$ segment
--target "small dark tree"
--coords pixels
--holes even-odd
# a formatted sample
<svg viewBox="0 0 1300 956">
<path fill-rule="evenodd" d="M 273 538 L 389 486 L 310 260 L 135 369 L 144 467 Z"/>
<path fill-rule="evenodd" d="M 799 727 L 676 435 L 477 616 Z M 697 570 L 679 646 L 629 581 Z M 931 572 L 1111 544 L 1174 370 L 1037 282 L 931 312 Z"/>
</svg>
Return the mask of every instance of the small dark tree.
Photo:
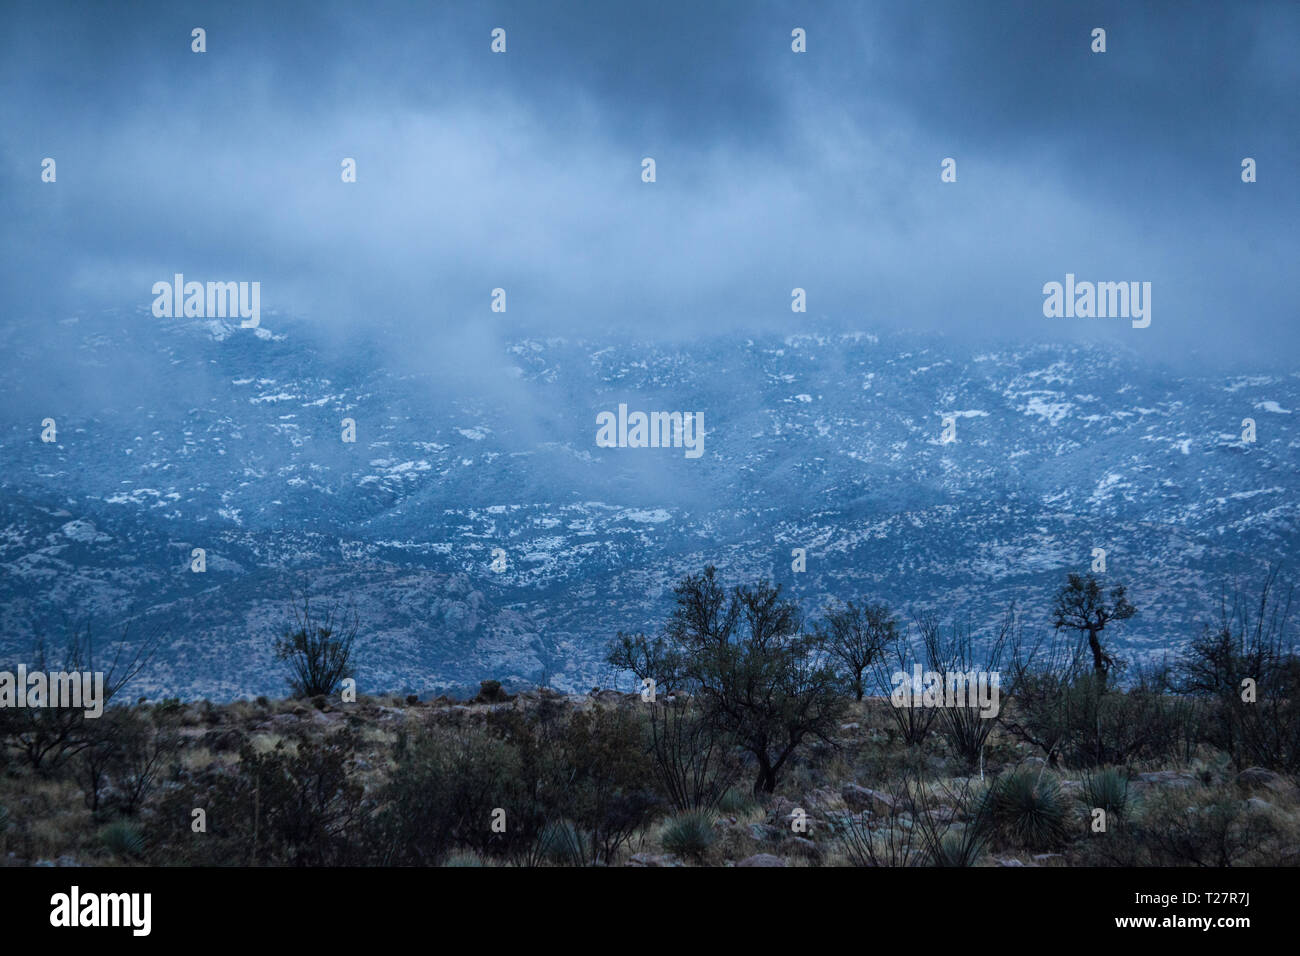
<svg viewBox="0 0 1300 956">
<path fill-rule="evenodd" d="M 368 826 L 374 809 L 355 766 L 358 739 L 354 730 L 346 729 L 316 740 L 300 735 L 279 742 L 273 750 L 261 751 L 247 740 L 239 749 L 239 760 L 218 774 L 180 775 L 149 798 L 149 812 L 139 815 L 153 865 L 242 866 L 354 866 L 373 861 L 385 863 Z M 206 830 L 192 830 L 193 810 L 205 810 Z"/>
<path fill-rule="evenodd" d="M 527 812 L 525 786 L 536 785 L 520 763 L 516 747 L 476 726 L 437 727 L 413 737 L 400 736 L 395 766 L 381 793 L 383 807 L 375 818 L 369 843 L 374 844 L 377 862 L 386 865 L 439 865 L 459 846 L 480 854 L 507 853 L 518 840 L 530 841 L 542 821 Z M 490 825 L 495 807 L 508 807 L 509 827 L 501 834 Z M 526 733 L 529 727 L 520 720 L 519 729 Z M 548 774 L 546 784 L 556 779 Z"/>
<path fill-rule="evenodd" d="M 327 606 L 323 615 L 318 615 L 313 609 L 309 595 L 304 591 L 293 604 L 294 621 L 275 642 L 276 659 L 288 662 L 290 669 L 289 684 L 296 697 L 313 697 L 333 694 L 344 679 L 354 676 L 353 645 L 360 624 L 354 606 L 340 610 L 335 604 Z"/>
<path fill-rule="evenodd" d="M 727 591 L 718 580 L 714 566 L 697 575 L 688 575 L 675 589 L 677 606 L 666 627 L 664 655 L 675 662 L 683 686 L 699 698 L 706 719 L 719 729 L 734 735 L 737 743 L 754 757 L 758 767 L 753 791 L 773 793 L 779 775 L 799 748 L 810 737 L 826 740 L 847 703 L 840 694 L 842 682 L 831 664 L 823 638 L 804 632 L 797 604 L 781 597 L 781 588 L 765 581 Z M 625 660 L 622 647 L 611 648 L 611 660 Z M 649 650 L 634 647 L 634 659 L 648 659 Z M 648 641 L 642 636 L 629 639 L 635 644 Z"/>
<path fill-rule="evenodd" d="M 1127 599 L 1124 586 L 1116 586 L 1106 595 L 1098 581 L 1090 574 L 1085 577 L 1071 572 L 1066 583 L 1057 593 L 1053 609 L 1053 622 L 1056 629 L 1066 628 L 1086 634 L 1093 661 L 1094 672 L 1100 684 L 1104 685 L 1110 673 L 1116 666 L 1116 661 L 1101 643 L 1101 634 L 1111 622 L 1129 619 L 1136 613 L 1136 609 Z"/>
<path fill-rule="evenodd" d="M 91 624 L 69 624 L 67 641 L 60 654 L 51 650 L 43 636 L 38 634 L 29 671 L 64 676 L 88 673 L 102 675 L 102 690 L 99 702 L 100 717 L 86 717 L 87 710 L 94 710 L 89 700 L 83 701 L 84 706 L 0 708 L 0 739 L 22 755 L 34 770 L 44 773 L 97 744 L 103 737 L 105 725 L 100 724 L 104 711 L 124 687 L 142 671 L 157 649 L 162 634 L 154 630 L 137 641 L 130 636 L 130 624 L 125 625 L 111 652 L 96 659 L 96 642 Z M 79 690 L 85 685 L 76 680 Z"/>
<path fill-rule="evenodd" d="M 163 716 L 157 728 L 144 711 L 130 707 L 112 707 L 96 725 L 95 739 L 74 759 L 74 776 L 84 790 L 86 807 L 98 816 L 108 814 L 134 816 L 142 807 L 179 750 L 181 743 L 175 718 L 170 715 Z"/>
<path fill-rule="evenodd" d="M 125 815 L 135 816 L 155 789 L 161 776 L 181 748 L 181 739 L 174 719 L 165 719 L 159 727 L 138 711 L 124 708 L 115 728 L 112 756 L 108 767 L 118 789 L 117 805 Z"/>
<path fill-rule="evenodd" d="M 351 763 L 358 743 L 350 730 L 321 741 L 299 740 L 294 751 L 289 753 L 282 740 L 271 752 L 259 753 L 248 742 L 241 746 L 238 776 L 225 787 L 219 786 L 209 809 L 209 824 L 220 817 L 228 820 L 238 844 L 250 839 L 245 851 L 251 864 L 326 866 L 350 863 L 360 851 L 353 838 L 363 827 L 367 811 L 362 784 L 356 780 Z M 235 846 L 226 860 L 239 860 Z"/>
<path fill-rule="evenodd" d="M 672 691 L 680 680 L 681 663 L 678 652 L 673 643 L 661 636 L 649 637 L 641 633 L 631 634 L 620 632 L 609 646 L 607 660 L 614 668 L 631 672 L 641 681 L 653 680 L 656 693 Z"/>
<path fill-rule="evenodd" d="M 859 605 L 850 601 L 843 605 L 835 605 L 827 610 L 825 620 L 819 626 L 819 634 L 829 650 L 847 668 L 856 699 L 862 701 L 865 691 L 864 674 L 877 659 L 885 647 L 892 645 L 897 635 L 897 622 L 887 604 L 880 602 L 869 602 Z"/>
<path fill-rule="evenodd" d="M 100 813 L 104 793 L 109 783 L 108 769 L 113 755 L 113 737 L 109 734 L 98 734 L 94 740 L 77 754 L 73 761 L 74 778 L 83 789 L 85 806 L 98 817 Z M 125 709 L 113 709 L 105 717 L 112 722 L 119 713 L 125 713 Z"/>
<path fill-rule="evenodd" d="M 1238 769 L 1253 763 L 1291 772 L 1300 767 L 1300 662 L 1291 625 L 1293 588 L 1277 584 L 1278 568 L 1271 568 L 1263 580 L 1258 597 L 1248 596 L 1240 584 L 1221 592 L 1216 620 L 1203 626 L 1203 632 L 1187 649 L 1176 679 L 1177 688 L 1204 704 L 1207 741 L 1230 754 Z M 1255 690 L 1252 696 L 1243 692 L 1248 680 Z"/>
<path fill-rule="evenodd" d="M 590 863 L 612 863 L 619 849 L 650 821 L 659 801 L 649 784 L 653 776 L 652 765 L 646 754 L 640 723 L 627 708 L 598 708 L 588 711 L 579 711 L 571 716 L 561 738 L 563 763 L 567 771 L 557 799 L 566 816 L 588 836 L 587 856 Z"/>
</svg>

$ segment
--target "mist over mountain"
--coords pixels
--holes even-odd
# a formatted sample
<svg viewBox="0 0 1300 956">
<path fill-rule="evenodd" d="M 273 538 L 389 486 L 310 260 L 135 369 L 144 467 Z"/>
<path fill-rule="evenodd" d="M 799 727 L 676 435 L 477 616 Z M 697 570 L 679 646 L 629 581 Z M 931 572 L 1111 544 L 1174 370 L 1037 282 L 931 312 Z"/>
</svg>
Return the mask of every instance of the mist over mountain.
<svg viewBox="0 0 1300 956">
<path fill-rule="evenodd" d="M 1126 585 L 1141 613 L 1106 633 L 1129 657 L 1160 657 L 1195 635 L 1222 582 L 1290 559 L 1297 534 L 1297 176 L 1300 6 L 1287 2 L 1199 4 L 1197 12 L 1127 3 L 693 3 L 285 3 L 9 3 L 0 37 L 0 78 L 8 108 L 0 134 L 0 660 L 20 658 L 76 621 L 168 635 L 138 693 L 227 698 L 285 690 L 271 647 L 296 588 L 357 606 L 359 690 L 432 693 L 489 678 L 578 690 L 614 683 L 603 648 L 616 631 L 662 627 L 680 576 L 715 563 L 729 584 L 776 579 L 814 616 L 831 600 L 867 596 L 991 628 L 1014 599 L 1028 634 L 1043 633 L 1052 590 L 1105 552 L 1107 580 Z M 175 276 L 258 291 L 257 323 L 155 300 Z M 621 446 L 639 414 L 692 423 L 702 445 L 606 448 L 597 423 L 612 420 Z M 1102 285 L 1142 292 L 1142 317 L 1101 317 Z M 1097 284 L 1097 308 L 1076 309 L 1075 281 Z"/>
<path fill-rule="evenodd" d="M 616 631 L 660 628 L 681 575 L 715 563 L 730 584 L 766 577 L 784 584 L 811 616 L 832 600 L 869 596 L 965 619 L 986 633 L 1014 598 L 1030 631 L 1046 631 L 1050 594 L 1069 571 L 1088 571 L 1096 548 L 1106 549 L 1106 579 L 1127 585 L 1141 613 L 1114 635 L 1128 657 L 1161 657 L 1193 636 L 1225 579 L 1253 576 L 1294 553 L 1298 528 L 1300 374 L 1181 376 L 1120 348 L 1049 345 L 972 350 L 931 334 L 884 332 L 700 337 L 674 344 L 621 337 L 503 341 L 493 371 L 462 379 L 391 364 L 388 343 L 322 341 L 304 320 L 270 316 L 255 330 L 227 320 L 156 319 L 143 308 L 63 318 L 57 332 L 29 340 L 14 326 L 3 333 L 14 371 L 0 389 L 6 413 L 0 438 L 0 602 L 4 657 L 23 657 L 38 629 L 57 639 L 64 618 L 92 618 L 100 630 L 165 628 L 166 644 L 138 685 L 139 694 L 230 697 L 282 691 L 284 671 L 271 658 L 270 639 L 287 619 L 292 589 L 356 604 L 362 625 L 357 649 L 362 690 L 432 693 L 492 678 L 578 690 L 614 683 L 603 648 Z M 701 414 L 704 454 L 689 459 L 682 448 L 598 448 L 596 415 L 627 409 Z M 56 420 L 57 441 L 40 441 L 42 418 Z M 191 571 L 192 549 L 205 549 L 206 571 Z M 1243 441 L 1243 418 L 1257 421 L 1256 441 Z M 793 571 L 795 548 L 806 549 L 806 572 Z M 343 441 L 344 418 L 355 421 L 356 442 Z"/>
<path fill-rule="evenodd" d="M 1297 351 L 1294 284 L 1300 180 L 1289 174 L 1300 148 L 1297 99 L 1300 10 L 1293 2 L 1200 3 L 1195 17 L 1173 5 L 1000 3 L 659 3 L 652 9 L 577 1 L 467 3 L 146 3 L 88 12 L 84 3 L 18 1 L 0 41 L 0 83 L 9 94 L 0 136 L 0 284 L 6 291 L 4 320 L 41 337 L 58 317 L 145 303 L 150 284 L 180 272 L 199 280 L 261 281 L 264 307 L 306 316 L 326 335 L 374 337 L 385 326 L 428 361 L 448 351 L 471 374 L 526 328 L 595 341 L 608 332 L 674 341 L 708 330 L 740 336 L 789 334 L 791 288 L 808 290 L 808 321 L 851 333 L 867 315 L 874 329 L 940 331 L 977 349 L 989 335 L 1026 344 L 1122 344 L 1175 367 L 1265 366 Z M 1152 282 L 1155 314 L 1139 345 L 1125 322 L 1044 322 L 1040 289 L 1070 272 L 1087 279 Z M 474 330 L 492 288 L 508 289 L 511 307 L 488 343 Z M 1107 52 L 1093 53 L 1090 32 L 1109 29 Z M 1243 157 L 1259 164 L 1256 182 L 1241 182 Z M 793 28 L 807 31 L 807 53 L 792 52 Z M 57 161 L 57 181 L 41 180 L 43 158 Z M 657 162 L 656 182 L 641 182 L 643 159 Z M 493 28 L 507 32 L 506 52 L 491 50 Z M 206 30 L 206 52 L 193 52 L 191 30 Z M 340 180 L 343 160 L 355 161 L 356 182 Z M 947 158 L 955 161 L 955 182 L 939 179 Z"/>
</svg>

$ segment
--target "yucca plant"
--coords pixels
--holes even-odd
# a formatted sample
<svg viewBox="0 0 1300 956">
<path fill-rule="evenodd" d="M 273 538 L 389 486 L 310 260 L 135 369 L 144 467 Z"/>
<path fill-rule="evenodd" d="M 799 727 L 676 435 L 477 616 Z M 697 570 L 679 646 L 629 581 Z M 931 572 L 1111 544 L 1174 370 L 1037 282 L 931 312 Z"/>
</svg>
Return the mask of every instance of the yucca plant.
<svg viewBox="0 0 1300 956">
<path fill-rule="evenodd" d="M 1114 768 L 1105 768 L 1084 777 L 1080 798 L 1087 807 L 1094 809 L 1099 808 L 1104 810 L 1108 821 L 1122 822 L 1128 815 L 1130 807 L 1129 783 L 1127 775 L 1121 770 Z"/>
<path fill-rule="evenodd" d="M 699 862 L 715 840 L 712 815 L 706 812 L 688 811 L 673 816 L 664 827 L 662 842 L 665 850 L 676 855 L 689 858 Z"/>
<path fill-rule="evenodd" d="M 124 858 L 139 858 L 143 856 L 145 848 L 144 840 L 138 829 L 131 824 L 124 821 L 118 821 L 103 828 L 100 833 L 101 842 L 111 852 L 117 856 Z"/>
<path fill-rule="evenodd" d="M 937 843 L 933 844 L 929 851 L 931 865 L 939 867 L 973 867 L 983 853 L 985 845 L 985 838 L 982 830 L 974 827 L 966 827 L 959 830 L 954 829 L 942 834 Z"/>
<path fill-rule="evenodd" d="M 1031 771 L 1017 771 L 995 781 L 989 792 L 988 810 L 994 825 L 1002 835 L 1018 846 L 1030 849 L 1049 849 L 1064 843 L 1067 833 L 1066 810 L 1057 785 L 1052 779 Z"/>
</svg>

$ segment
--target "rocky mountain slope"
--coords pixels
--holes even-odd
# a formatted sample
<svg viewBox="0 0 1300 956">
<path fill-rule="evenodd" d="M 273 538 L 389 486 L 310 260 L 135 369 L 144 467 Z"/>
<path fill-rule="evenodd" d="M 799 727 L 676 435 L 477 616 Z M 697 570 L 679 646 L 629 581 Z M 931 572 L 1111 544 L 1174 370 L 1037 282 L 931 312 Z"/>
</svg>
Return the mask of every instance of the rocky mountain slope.
<svg viewBox="0 0 1300 956">
<path fill-rule="evenodd" d="M 138 694 L 231 697 L 283 691 L 283 673 L 270 657 L 268 639 L 287 616 L 289 591 L 305 584 L 323 595 L 355 602 L 362 621 L 359 681 L 366 692 L 433 693 L 494 677 L 516 685 L 544 679 L 567 691 L 614 683 L 602 650 L 615 631 L 659 627 L 679 576 L 713 562 L 734 582 L 766 576 L 786 584 L 812 614 L 833 597 L 881 596 L 901 608 L 957 612 L 986 627 L 1015 598 L 1030 629 L 1042 627 L 1052 587 L 1105 548 L 1108 576 L 1129 586 L 1140 612 L 1118 637 L 1131 656 L 1162 655 L 1193 635 L 1225 575 L 1249 575 L 1294 553 L 1298 523 L 1300 374 L 1213 378 L 1172 376 L 1135 354 L 1065 345 L 967 352 L 937 338 L 865 333 L 742 340 L 704 337 L 674 346 L 627 341 L 512 340 L 473 385 L 393 360 L 391 350 L 324 345 L 307 324 L 269 315 L 255 331 L 217 321 L 157 320 L 144 311 L 77 316 L 31 345 L 16 322 L 2 334 L 7 368 L 0 386 L 0 659 L 22 658 L 38 629 L 56 636 L 66 617 L 93 618 L 100 630 L 165 628 L 163 648 L 139 683 Z M 632 410 L 702 412 L 705 454 L 692 460 L 679 448 L 598 448 L 595 416 L 623 402 Z M 56 419 L 57 441 L 40 441 L 42 418 Z M 206 550 L 206 572 L 190 572 L 192 549 Z M 1257 421 L 1257 441 L 1242 441 L 1242 419 Z M 356 443 L 341 440 L 343 418 L 356 421 Z M 806 571 L 792 570 L 793 548 L 806 548 Z M 956 423 L 955 442 L 942 441 L 945 418 Z"/>
</svg>

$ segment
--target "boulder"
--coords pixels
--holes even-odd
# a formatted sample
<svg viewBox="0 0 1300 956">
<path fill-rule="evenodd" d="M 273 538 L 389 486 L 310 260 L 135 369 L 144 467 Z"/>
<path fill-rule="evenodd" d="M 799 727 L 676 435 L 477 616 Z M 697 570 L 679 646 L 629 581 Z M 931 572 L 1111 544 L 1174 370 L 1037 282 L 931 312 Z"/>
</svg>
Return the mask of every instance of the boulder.
<svg viewBox="0 0 1300 956">
<path fill-rule="evenodd" d="M 1198 781 L 1194 775 L 1186 772 L 1170 770 L 1164 770 L 1139 774 L 1135 779 L 1135 783 L 1141 785 L 1166 787 L 1178 789 L 1186 789 L 1198 786 Z"/>
<path fill-rule="evenodd" d="M 957 819 L 958 813 L 956 809 L 947 805 L 943 805 L 932 808 L 926 814 L 930 821 L 940 823 L 951 823 Z"/>
<path fill-rule="evenodd" d="M 1236 778 L 1236 783 L 1244 789 L 1251 790 L 1261 789 L 1277 794 L 1285 794 L 1294 790 L 1294 785 L 1284 777 L 1277 773 L 1261 767 L 1251 767 L 1238 774 Z"/>
<path fill-rule="evenodd" d="M 892 797 L 882 792 L 861 786 L 855 783 L 849 783 L 842 789 L 841 796 L 847 806 L 856 811 L 870 810 L 873 814 L 887 815 L 894 810 L 894 801 Z"/>
<path fill-rule="evenodd" d="M 785 862 L 780 858 L 770 854 L 761 853 L 750 856 L 740 861 L 736 864 L 739 867 L 785 867 Z"/>
<path fill-rule="evenodd" d="M 818 822 L 816 815 L 805 806 L 797 806 L 785 800 L 779 800 L 769 812 L 767 820 L 770 825 L 784 835 L 795 832 L 792 827 L 796 821 L 802 820 L 805 833 L 812 833 Z"/>
<path fill-rule="evenodd" d="M 753 839 L 759 842 L 765 842 L 778 840 L 781 836 L 781 832 L 777 827 L 766 824 L 758 823 L 754 823 L 749 826 L 749 830 Z"/>
<path fill-rule="evenodd" d="M 805 795 L 803 805 L 805 809 L 821 809 L 838 805 L 841 801 L 839 794 L 829 787 L 823 787 L 814 790 Z"/>
</svg>

